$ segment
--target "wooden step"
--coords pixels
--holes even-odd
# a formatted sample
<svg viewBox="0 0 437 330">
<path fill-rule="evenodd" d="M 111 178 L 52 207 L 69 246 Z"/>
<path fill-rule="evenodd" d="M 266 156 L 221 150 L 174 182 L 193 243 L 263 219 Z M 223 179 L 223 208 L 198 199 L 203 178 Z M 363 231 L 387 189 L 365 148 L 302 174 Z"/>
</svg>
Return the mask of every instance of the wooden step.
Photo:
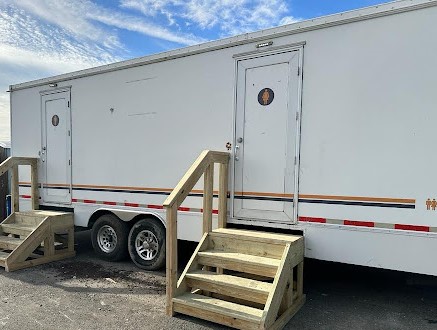
<svg viewBox="0 0 437 330">
<path fill-rule="evenodd" d="M 229 275 L 219 274 L 207 271 L 201 270 L 187 273 L 186 277 L 188 286 L 192 288 L 204 290 L 215 293 L 258 303 L 265 304 L 268 296 L 272 288 L 272 284 L 240 277 Z"/>
<path fill-rule="evenodd" d="M 260 231 L 246 230 L 227 228 L 214 229 L 210 234 L 214 235 L 218 235 L 220 234 L 225 235 L 232 236 L 237 239 L 249 239 L 256 242 L 260 242 L 280 244 L 290 244 L 302 239 L 302 235 L 281 234 L 277 233 L 264 232 Z"/>
<path fill-rule="evenodd" d="M 213 250 L 203 251 L 198 253 L 198 263 L 202 265 L 215 267 L 237 271 L 269 277 L 275 277 L 278 268 L 281 260 L 239 253 Z"/>
<path fill-rule="evenodd" d="M 0 236 L 0 249 L 11 250 L 13 250 L 25 240 L 23 239 L 5 236 Z"/>
<path fill-rule="evenodd" d="M 10 254 L 9 252 L 1 251 L 0 252 L 0 261 L 3 261 L 3 263 Z"/>
<path fill-rule="evenodd" d="M 3 231 L 4 233 L 18 235 L 22 236 L 26 236 L 30 234 L 37 226 L 35 225 L 23 223 L 11 223 L 7 224 L 1 224 L 0 227 Z"/>
<path fill-rule="evenodd" d="M 214 298 L 204 296 L 190 293 L 186 293 L 183 295 L 172 299 L 175 312 L 183 313 L 184 314 L 236 328 L 244 329 L 251 328 L 258 328 L 261 322 L 261 319 L 263 315 L 263 310 L 258 309 L 225 301 Z"/>
<path fill-rule="evenodd" d="M 5 267 L 6 258 L 8 257 L 10 253 L 2 251 L 0 251 L 0 266 Z"/>
<path fill-rule="evenodd" d="M 276 259 L 281 259 L 283 253 L 285 248 L 285 243 L 258 242 L 254 242 L 253 238 L 245 236 L 236 236 L 227 234 L 211 232 L 209 236 L 209 247 L 214 250 L 217 250 L 231 252 L 235 252 L 252 255 Z"/>
<path fill-rule="evenodd" d="M 26 212 L 15 212 L 15 223 L 19 224 L 23 224 L 36 226 L 40 224 L 46 217 L 48 216 L 43 213 L 38 212 L 40 211 L 30 211 Z"/>
</svg>

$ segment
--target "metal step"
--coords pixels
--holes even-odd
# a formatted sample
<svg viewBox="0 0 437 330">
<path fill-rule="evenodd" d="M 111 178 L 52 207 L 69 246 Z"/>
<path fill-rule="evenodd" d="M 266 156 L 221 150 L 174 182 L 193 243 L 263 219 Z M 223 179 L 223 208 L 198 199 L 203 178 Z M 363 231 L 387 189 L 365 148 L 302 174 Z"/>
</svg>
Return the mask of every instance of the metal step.
<svg viewBox="0 0 437 330">
<path fill-rule="evenodd" d="M 260 326 L 263 313 L 263 310 L 258 309 L 205 296 L 191 293 L 187 293 L 173 299 L 174 308 L 175 312 L 181 313 L 206 320 L 223 324 L 231 327 L 243 329 L 250 328 L 257 328 Z"/>
<path fill-rule="evenodd" d="M 262 304 L 266 303 L 269 294 L 272 289 L 272 284 L 255 280 L 229 275 L 219 274 L 212 272 L 200 270 L 192 272 L 186 274 L 187 284 L 190 288 L 204 290 L 210 292 L 218 293 L 227 296 L 254 302 Z"/>
<path fill-rule="evenodd" d="M 264 257 L 256 256 L 234 252 L 221 251 L 215 250 L 209 250 L 198 253 L 198 263 L 202 265 L 215 267 L 237 271 L 275 278 L 281 260 Z"/>
</svg>

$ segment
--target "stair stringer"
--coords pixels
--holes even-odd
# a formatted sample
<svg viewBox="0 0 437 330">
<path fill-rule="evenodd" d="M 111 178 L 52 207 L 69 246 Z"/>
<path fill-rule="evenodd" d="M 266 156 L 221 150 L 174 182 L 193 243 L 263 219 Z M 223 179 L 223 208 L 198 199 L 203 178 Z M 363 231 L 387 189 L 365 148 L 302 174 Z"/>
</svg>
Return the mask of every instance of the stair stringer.
<svg viewBox="0 0 437 330">
<path fill-rule="evenodd" d="M 202 237 L 197 246 L 194 252 L 186 266 L 178 281 L 177 286 L 176 293 L 176 297 L 181 295 L 190 290 L 186 282 L 186 276 L 188 272 L 196 270 L 200 270 L 203 266 L 198 264 L 198 253 L 207 250 L 209 246 L 209 236 L 207 232 Z"/>
<path fill-rule="evenodd" d="M 273 282 L 273 286 L 271 291 L 267 299 L 264 310 L 263 315 L 261 322 L 261 329 L 268 329 L 275 321 L 278 315 L 280 305 L 284 295 L 288 280 L 291 276 L 292 272 L 291 262 L 292 256 L 291 251 L 290 244 L 287 244 L 282 255 L 281 262 Z"/>
<path fill-rule="evenodd" d="M 50 225 L 48 221 L 49 217 L 46 217 L 25 239 L 20 245 L 15 248 L 5 260 L 5 267 L 6 271 L 11 271 L 17 269 L 17 264 L 21 264 L 25 262 L 30 256 L 42 243 L 46 239 L 47 239 L 50 233 Z"/>
<path fill-rule="evenodd" d="M 1 224 L 10 224 L 14 222 L 15 218 L 15 213 L 10 214 L 6 219 L 5 219 L 1 222 L 0 223 Z"/>
<path fill-rule="evenodd" d="M 282 329 L 283 327 L 294 314 L 298 311 L 305 301 L 306 296 L 298 292 L 293 298 L 293 270 L 297 265 L 299 270 L 303 264 L 303 241 L 292 244 L 286 244 L 277 273 L 274 279 L 272 289 L 267 299 L 261 321 L 260 329 Z M 298 272 L 298 285 L 302 285 L 302 278 L 303 274 Z M 288 300 L 285 305 L 286 297 Z"/>
</svg>

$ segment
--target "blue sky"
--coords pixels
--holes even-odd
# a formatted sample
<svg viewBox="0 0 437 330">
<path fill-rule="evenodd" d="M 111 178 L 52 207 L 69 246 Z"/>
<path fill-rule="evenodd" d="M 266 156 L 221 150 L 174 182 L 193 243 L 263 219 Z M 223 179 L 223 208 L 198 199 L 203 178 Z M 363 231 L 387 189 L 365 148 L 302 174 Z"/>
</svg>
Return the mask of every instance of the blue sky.
<svg viewBox="0 0 437 330">
<path fill-rule="evenodd" d="M 134 0 L 0 0 L 0 141 L 8 141 L 10 136 L 9 120 L 9 96 L 6 92 L 9 85 L 31 80 L 160 52 L 243 33 L 291 23 L 302 20 L 368 6 L 388 1 L 380 0 L 339 0 L 335 1 L 317 0 Z"/>
</svg>

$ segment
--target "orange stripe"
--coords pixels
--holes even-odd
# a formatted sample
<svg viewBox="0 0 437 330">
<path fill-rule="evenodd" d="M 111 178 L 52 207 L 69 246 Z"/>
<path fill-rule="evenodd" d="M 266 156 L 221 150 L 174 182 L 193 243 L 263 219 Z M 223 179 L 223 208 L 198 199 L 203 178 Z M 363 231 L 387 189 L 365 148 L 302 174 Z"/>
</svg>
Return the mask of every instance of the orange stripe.
<svg viewBox="0 0 437 330">
<path fill-rule="evenodd" d="M 391 198 L 369 197 L 353 196 L 340 196 L 332 195 L 334 196 L 324 195 L 313 195 L 301 194 L 300 193 L 299 198 L 313 199 L 330 200 L 334 200 L 357 201 L 361 201 L 378 202 L 401 203 L 408 203 L 413 204 L 417 201 L 415 199 L 411 199 Z"/>
<path fill-rule="evenodd" d="M 358 201 L 376 202 L 397 203 L 415 204 L 416 200 L 414 199 L 395 198 L 375 197 L 353 196 L 327 195 L 299 194 L 299 198 L 308 199 L 331 200 Z M 76 184 L 72 187 L 85 188 L 116 189 L 134 190 L 141 191 L 173 192 L 173 189 L 169 188 L 136 187 L 124 186 L 91 185 Z M 266 192 L 262 192 L 238 191 L 233 194 L 240 196 L 248 196 L 271 197 L 293 198 L 295 194 L 289 194 Z M 64 184 L 43 184 L 46 186 L 63 186 L 67 187 L 70 185 Z M 191 193 L 203 193 L 203 190 L 192 190 Z M 30 184 L 30 182 L 19 182 L 19 184 Z M 213 192 L 217 194 L 218 190 Z"/>
<path fill-rule="evenodd" d="M 294 194 L 285 194 L 279 193 L 261 192 L 250 192 L 246 191 L 242 192 L 237 192 L 233 193 L 238 196 L 251 196 L 270 197 L 274 197 L 293 198 L 294 196 Z"/>
</svg>

